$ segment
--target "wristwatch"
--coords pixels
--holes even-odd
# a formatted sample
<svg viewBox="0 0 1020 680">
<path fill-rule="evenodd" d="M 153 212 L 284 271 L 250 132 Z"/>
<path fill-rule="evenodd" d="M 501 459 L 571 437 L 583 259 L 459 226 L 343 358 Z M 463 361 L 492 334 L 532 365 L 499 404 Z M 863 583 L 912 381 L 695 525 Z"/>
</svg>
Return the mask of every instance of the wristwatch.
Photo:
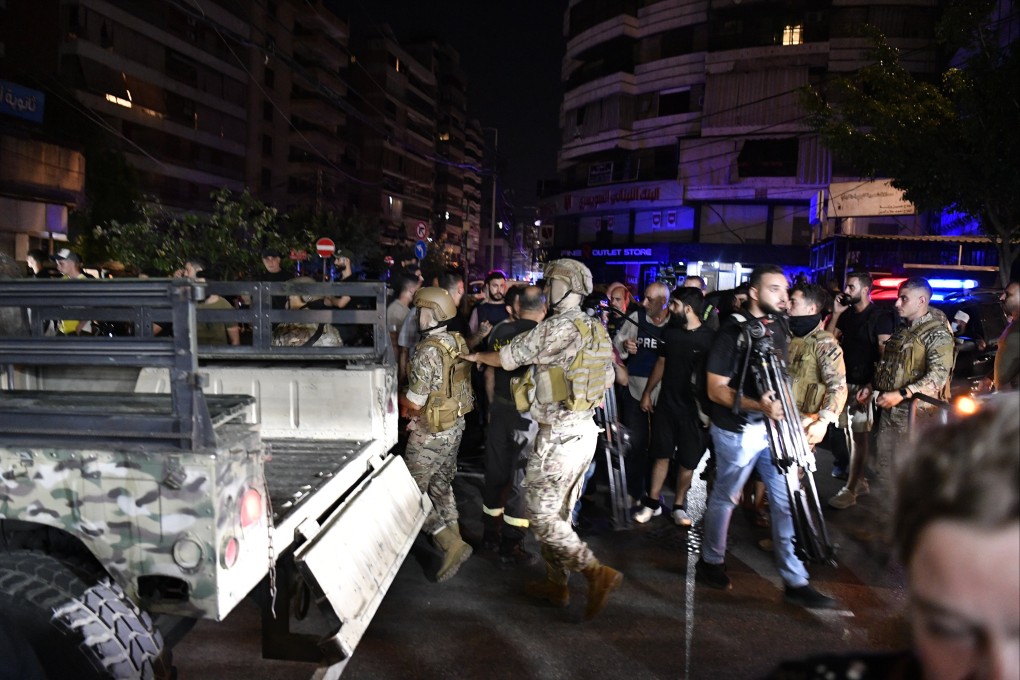
<svg viewBox="0 0 1020 680">
<path fill-rule="evenodd" d="M 908 398 L 908 391 L 906 387 L 902 387 L 899 391 L 900 396 L 905 399 Z"/>
</svg>

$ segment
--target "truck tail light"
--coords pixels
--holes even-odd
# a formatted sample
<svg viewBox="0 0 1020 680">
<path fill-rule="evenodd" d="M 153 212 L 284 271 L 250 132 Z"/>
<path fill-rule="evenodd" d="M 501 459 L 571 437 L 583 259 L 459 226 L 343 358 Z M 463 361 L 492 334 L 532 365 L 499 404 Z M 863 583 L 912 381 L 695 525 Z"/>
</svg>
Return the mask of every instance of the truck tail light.
<svg viewBox="0 0 1020 680">
<path fill-rule="evenodd" d="M 222 567 L 229 569 L 236 563 L 239 553 L 239 544 L 236 538 L 232 536 L 225 541 L 222 553 Z"/>
<path fill-rule="evenodd" d="M 241 526 L 246 528 L 255 524 L 265 515 L 261 494 L 255 489 L 249 489 L 241 496 L 239 507 Z"/>
</svg>

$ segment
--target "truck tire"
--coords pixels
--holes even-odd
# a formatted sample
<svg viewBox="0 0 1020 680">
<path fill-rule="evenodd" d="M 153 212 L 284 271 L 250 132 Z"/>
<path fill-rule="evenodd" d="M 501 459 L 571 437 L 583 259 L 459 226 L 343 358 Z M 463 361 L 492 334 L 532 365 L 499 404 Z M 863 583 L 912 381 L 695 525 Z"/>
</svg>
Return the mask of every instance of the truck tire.
<svg viewBox="0 0 1020 680">
<path fill-rule="evenodd" d="M 174 675 L 168 650 L 164 650 L 162 637 L 149 616 L 128 599 L 121 588 L 105 576 L 96 578 L 87 566 L 38 552 L 22 551 L 0 552 L 0 615 L 19 631 L 35 651 L 49 678 L 172 680 Z"/>
</svg>

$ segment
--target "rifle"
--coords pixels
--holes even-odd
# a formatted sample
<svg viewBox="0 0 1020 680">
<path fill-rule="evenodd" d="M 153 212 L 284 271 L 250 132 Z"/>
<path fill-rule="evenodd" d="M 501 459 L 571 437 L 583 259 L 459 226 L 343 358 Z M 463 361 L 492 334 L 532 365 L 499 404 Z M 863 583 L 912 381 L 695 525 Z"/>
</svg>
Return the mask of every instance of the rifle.
<svg viewBox="0 0 1020 680">
<path fill-rule="evenodd" d="M 750 367 L 761 395 L 772 391 L 781 402 L 785 417 L 778 421 L 766 418 L 766 426 L 773 463 L 785 477 L 789 504 L 795 532 L 793 542 L 795 555 L 806 563 L 827 563 L 836 566 L 835 547 L 829 538 L 813 475 L 816 469 L 814 453 L 800 424 L 799 414 L 793 394 L 792 384 L 785 362 L 776 352 L 772 338 L 773 332 L 763 319 L 749 319 L 741 328 L 748 347 L 748 355 L 737 391 L 740 395 L 744 376 Z M 804 469 L 803 485 L 799 483 L 798 469 Z"/>
</svg>

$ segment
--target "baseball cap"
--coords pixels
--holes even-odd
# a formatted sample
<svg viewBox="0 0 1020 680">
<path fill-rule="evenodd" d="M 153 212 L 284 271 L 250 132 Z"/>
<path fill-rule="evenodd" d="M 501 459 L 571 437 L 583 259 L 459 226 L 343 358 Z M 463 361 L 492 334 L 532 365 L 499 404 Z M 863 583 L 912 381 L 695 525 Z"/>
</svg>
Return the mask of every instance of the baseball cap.
<svg viewBox="0 0 1020 680">
<path fill-rule="evenodd" d="M 56 261 L 63 260 L 71 260 L 80 263 L 81 261 L 80 257 L 74 252 L 67 248 L 62 248 L 55 253 L 51 258 Z"/>
<path fill-rule="evenodd" d="M 264 258 L 269 257 L 283 257 L 282 253 L 280 249 L 276 247 L 267 247 L 262 250 L 261 256 Z"/>
<path fill-rule="evenodd" d="M 345 258 L 353 262 L 353 253 L 351 250 L 342 248 L 335 251 L 333 257 L 335 259 Z"/>
</svg>

